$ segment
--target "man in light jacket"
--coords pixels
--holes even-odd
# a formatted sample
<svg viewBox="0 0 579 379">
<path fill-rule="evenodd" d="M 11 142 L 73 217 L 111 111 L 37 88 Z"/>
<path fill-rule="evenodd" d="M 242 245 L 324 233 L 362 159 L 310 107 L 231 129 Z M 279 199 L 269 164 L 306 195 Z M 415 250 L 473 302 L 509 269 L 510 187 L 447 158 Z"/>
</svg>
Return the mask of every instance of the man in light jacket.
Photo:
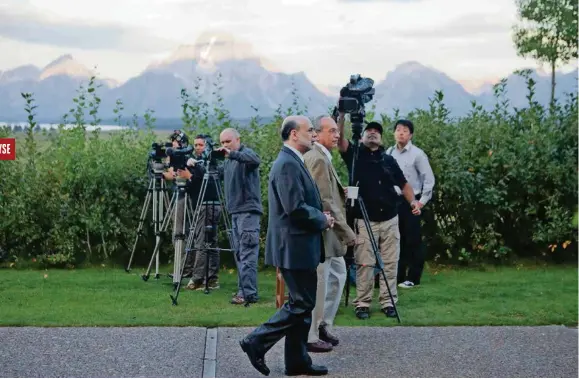
<svg viewBox="0 0 579 379">
<path fill-rule="evenodd" d="M 331 150 L 337 147 L 339 132 L 336 122 L 330 116 L 319 116 L 314 121 L 314 128 L 318 140 L 315 144 L 313 149 L 304 154 L 305 165 L 319 188 L 324 212 L 328 212 L 335 220 L 334 227 L 323 232 L 325 259 L 317 268 L 317 287 L 316 302 L 312 317 L 312 324 L 309 332 L 307 348 L 311 352 L 328 352 L 339 343 L 339 339 L 330 333 L 339 305 L 346 279 L 346 266 L 344 258 L 347 245 L 355 245 L 356 235 L 346 222 L 345 200 L 345 192 L 332 162 Z"/>
</svg>

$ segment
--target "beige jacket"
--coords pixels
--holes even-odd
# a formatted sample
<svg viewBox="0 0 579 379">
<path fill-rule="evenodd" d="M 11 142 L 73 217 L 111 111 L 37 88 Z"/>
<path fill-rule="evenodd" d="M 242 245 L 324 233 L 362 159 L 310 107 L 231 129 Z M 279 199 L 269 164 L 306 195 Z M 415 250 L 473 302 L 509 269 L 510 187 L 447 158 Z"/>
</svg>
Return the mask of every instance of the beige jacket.
<svg viewBox="0 0 579 379">
<path fill-rule="evenodd" d="M 352 240 L 356 237 L 354 231 L 347 225 L 346 218 L 345 203 L 346 199 L 343 187 L 333 165 L 324 152 L 317 144 L 313 149 L 304 154 L 305 165 L 318 187 L 321 196 L 323 207 L 323 211 L 329 211 L 335 220 L 334 227 L 323 232 L 323 237 L 326 257 L 340 257 L 345 255 L 347 250 L 346 243 Z"/>
</svg>

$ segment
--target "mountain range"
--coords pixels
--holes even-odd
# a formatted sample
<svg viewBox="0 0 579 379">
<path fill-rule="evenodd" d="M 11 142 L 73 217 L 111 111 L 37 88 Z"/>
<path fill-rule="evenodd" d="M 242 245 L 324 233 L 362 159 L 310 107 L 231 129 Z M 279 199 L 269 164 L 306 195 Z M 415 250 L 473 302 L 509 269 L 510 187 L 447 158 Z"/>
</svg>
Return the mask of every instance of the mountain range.
<svg viewBox="0 0 579 379">
<path fill-rule="evenodd" d="M 215 83 L 221 82 L 223 103 L 233 118 L 242 119 L 258 114 L 262 117 L 272 116 L 277 108 L 287 109 L 294 101 L 293 91 L 298 94 L 302 108 L 305 104 L 310 115 L 325 113 L 336 103 L 341 86 L 316 87 L 303 72 L 289 74 L 278 71 L 270 61 L 254 53 L 251 45 L 226 33 L 208 33 L 203 35 L 192 45 L 181 46 L 167 59 L 151 63 L 143 72 L 123 83 L 105 78 L 97 78 L 97 92 L 102 101 L 99 111 L 101 119 L 113 119 L 116 100 L 122 99 L 124 107 L 123 115 L 127 118 L 134 114 L 143 115 L 147 109 L 154 109 L 156 118 L 177 119 L 181 117 L 181 88 L 192 92 L 197 83 L 197 91 L 205 102 L 212 104 L 215 100 Z M 63 55 L 43 68 L 30 65 L 21 66 L 0 73 L 0 121 L 16 123 L 27 119 L 21 92 L 33 92 L 37 107 L 36 113 L 38 122 L 60 122 L 62 118 L 74 105 L 73 100 L 81 84 L 86 85 L 93 72 L 78 62 L 70 55 Z M 487 108 L 494 106 L 492 82 L 472 84 L 458 82 L 442 72 L 414 61 L 400 64 L 382 78 L 375 78 L 375 97 L 366 107 L 376 106 L 376 111 L 390 113 L 396 108 L 403 114 L 417 108 L 427 108 L 431 97 L 437 89 L 443 92 L 445 104 L 455 116 L 464 115 L 470 108 L 473 100 Z M 513 107 L 526 106 L 528 92 L 524 78 L 512 73 L 507 79 L 507 95 Z M 556 74 L 556 96 L 560 98 L 569 92 L 577 92 L 577 72 L 563 73 Z M 547 105 L 550 94 L 550 76 L 532 70 L 532 76 L 536 82 L 536 100 Z"/>
</svg>

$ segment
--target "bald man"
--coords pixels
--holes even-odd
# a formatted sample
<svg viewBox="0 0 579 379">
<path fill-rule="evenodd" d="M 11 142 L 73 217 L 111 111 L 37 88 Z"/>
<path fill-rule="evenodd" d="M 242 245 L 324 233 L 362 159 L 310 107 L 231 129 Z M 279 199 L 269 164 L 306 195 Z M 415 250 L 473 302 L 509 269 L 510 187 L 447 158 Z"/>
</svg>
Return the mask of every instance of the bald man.
<svg viewBox="0 0 579 379">
<path fill-rule="evenodd" d="M 217 150 L 224 151 L 226 159 L 223 166 L 223 173 L 226 208 L 232 219 L 233 239 L 236 246 L 235 258 L 238 275 L 238 290 L 231 300 L 232 304 L 254 303 L 258 301 L 257 276 L 257 268 L 259 248 L 260 219 L 263 212 L 261 201 L 261 192 L 259 166 L 261 162 L 259 156 L 251 149 L 241 143 L 238 131 L 232 128 L 227 128 L 221 132 L 220 137 L 221 148 Z"/>
<path fill-rule="evenodd" d="M 289 292 L 289 300 L 266 322 L 240 341 L 240 345 L 254 367 L 264 375 L 269 375 L 270 371 L 265 362 L 265 354 L 281 339 L 285 337 L 285 375 L 326 375 L 328 371 L 326 367 L 313 364 L 306 347 L 309 331 L 312 321 L 312 311 L 315 305 L 317 281 L 316 267 L 324 260 L 322 232 L 333 226 L 333 217 L 323 212 L 322 201 L 316 185 L 305 166 L 303 155 L 313 147 L 313 126 L 308 118 L 301 116 L 290 116 L 284 120 L 281 129 L 281 135 L 284 145 L 270 171 L 268 189 L 268 200 L 269 208 L 265 263 L 279 268 Z"/>
</svg>

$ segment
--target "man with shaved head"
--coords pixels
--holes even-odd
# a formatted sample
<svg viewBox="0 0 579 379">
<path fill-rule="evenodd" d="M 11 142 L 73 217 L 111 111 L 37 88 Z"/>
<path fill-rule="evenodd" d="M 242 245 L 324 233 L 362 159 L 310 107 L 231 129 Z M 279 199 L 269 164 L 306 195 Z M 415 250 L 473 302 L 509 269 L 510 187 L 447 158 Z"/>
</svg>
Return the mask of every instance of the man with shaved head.
<svg viewBox="0 0 579 379">
<path fill-rule="evenodd" d="M 289 299 L 270 319 L 240 341 L 240 345 L 254 367 L 264 375 L 269 375 L 270 371 L 265 362 L 265 354 L 281 339 L 285 336 L 285 374 L 289 376 L 300 375 L 326 375 L 328 371 L 326 367 L 313 364 L 306 347 L 309 331 L 312 321 L 312 313 L 316 300 L 317 275 L 316 268 L 325 259 L 322 232 L 327 229 L 333 227 L 333 217 L 323 212 L 322 200 L 316 184 L 309 173 L 304 163 L 304 154 L 313 148 L 313 126 L 309 119 L 303 116 L 290 116 L 284 120 L 280 133 L 284 144 L 270 171 L 268 189 L 269 212 L 266 245 L 265 263 L 279 268 L 289 292 Z"/>
<path fill-rule="evenodd" d="M 224 151 L 226 159 L 223 166 L 223 173 L 226 208 L 232 219 L 233 238 L 236 250 L 235 259 L 238 271 L 238 290 L 231 300 L 232 304 L 254 303 L 258 300 L 257 277 L 257 268 L 259 248 L 260 219 L 263 212 L 261 201 L 260 175 L 259 170 L 260 158 L 253 150 L 241 143 L 238 131 L 232 128 L 227 128 L 221 132 L 220 137 L 221 148 L 217 150 Z"/>
</svg>

